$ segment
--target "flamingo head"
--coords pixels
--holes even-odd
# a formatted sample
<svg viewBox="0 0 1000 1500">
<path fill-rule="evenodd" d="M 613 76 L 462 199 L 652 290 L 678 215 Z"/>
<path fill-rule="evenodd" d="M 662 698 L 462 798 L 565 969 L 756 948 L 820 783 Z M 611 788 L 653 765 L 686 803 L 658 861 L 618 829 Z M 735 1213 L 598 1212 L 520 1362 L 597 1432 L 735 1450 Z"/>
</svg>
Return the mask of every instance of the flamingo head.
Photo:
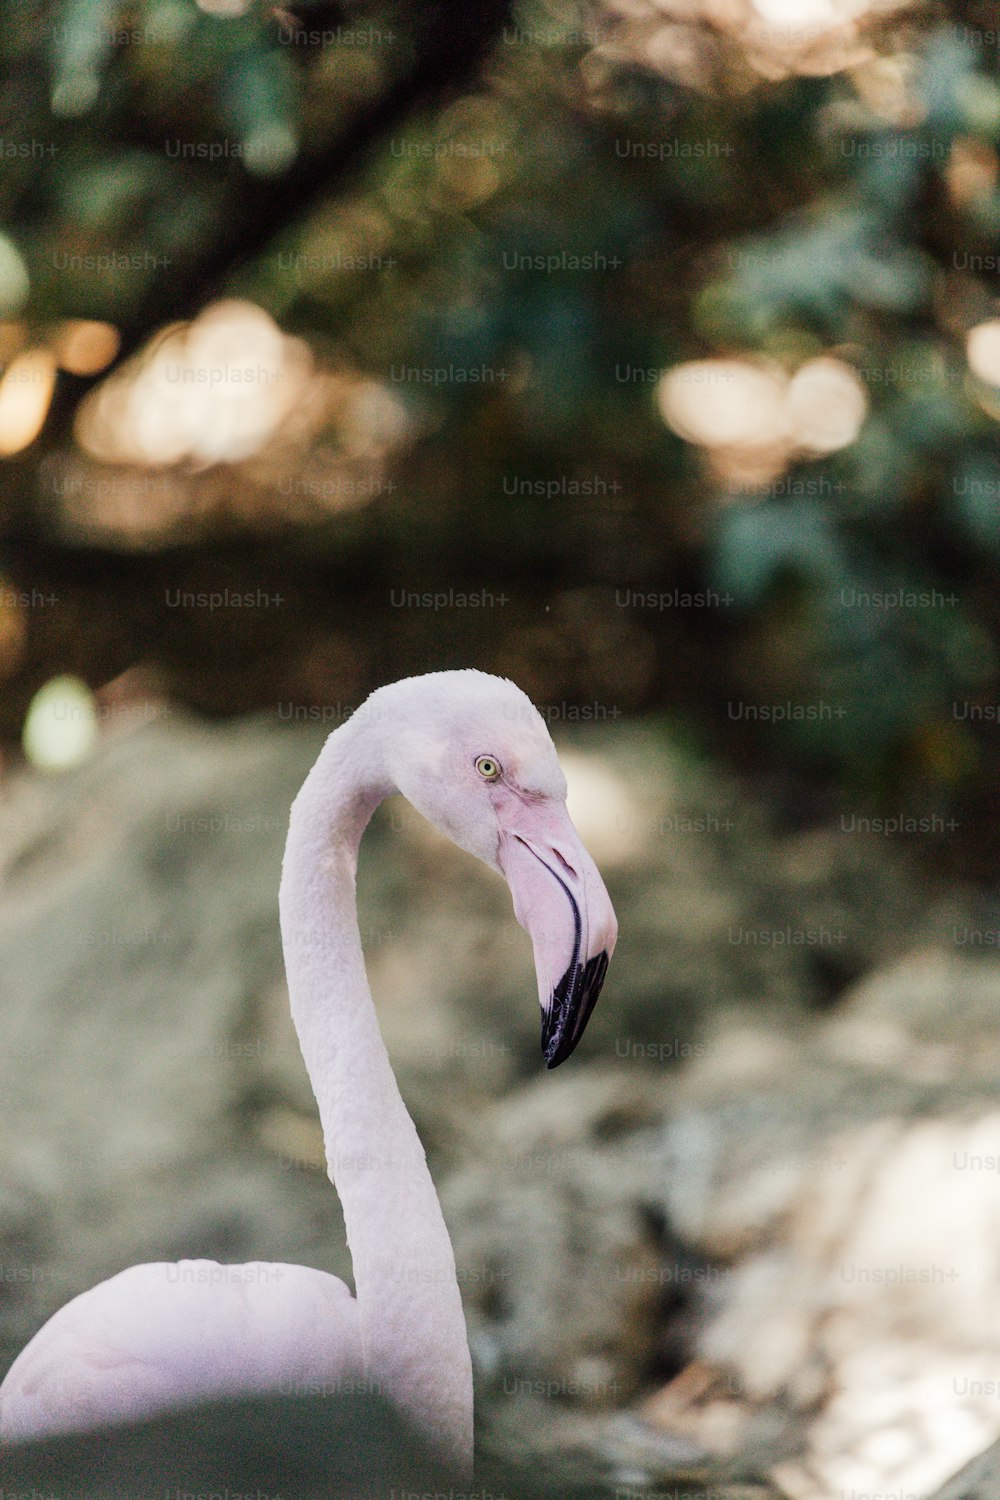
<svg viewBox="0 0 1000 1500">
<path fill-rule="evenodd" d="M 600 992 L 617 936 L 617 922 L 605 885 L 570 819 L 566 807 L 567 785 L 545 722 L 523 692 L 508 681 L 476 671 L 450 671 L 412 678 L 377 691 L 368 702 L 373 707 L 382 706 L 393 728 L 384 738 L 387 775 L 393 786 L 450 839 L 502 875 L 511 889 L 516 918 L 532 939 L 542 1014 L 542 1050 L 549 1069 L 566 1060 L 578 1044 Z"/>
</svg>

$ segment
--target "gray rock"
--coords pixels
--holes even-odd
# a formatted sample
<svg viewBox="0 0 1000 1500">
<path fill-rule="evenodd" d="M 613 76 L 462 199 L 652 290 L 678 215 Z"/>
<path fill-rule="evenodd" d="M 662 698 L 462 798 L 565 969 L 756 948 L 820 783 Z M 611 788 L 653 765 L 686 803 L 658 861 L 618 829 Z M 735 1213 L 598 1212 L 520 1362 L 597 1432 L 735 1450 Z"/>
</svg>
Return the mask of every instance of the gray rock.
<svg viewBox="0 0 1000 1500">
<path fill-rule="evenodd" d="M 995 1500 L 1000 1494 L 1000 1442 L 993 1445 L 977 1456 L 935 1493 L 933 1500 Z"/>
</svg>

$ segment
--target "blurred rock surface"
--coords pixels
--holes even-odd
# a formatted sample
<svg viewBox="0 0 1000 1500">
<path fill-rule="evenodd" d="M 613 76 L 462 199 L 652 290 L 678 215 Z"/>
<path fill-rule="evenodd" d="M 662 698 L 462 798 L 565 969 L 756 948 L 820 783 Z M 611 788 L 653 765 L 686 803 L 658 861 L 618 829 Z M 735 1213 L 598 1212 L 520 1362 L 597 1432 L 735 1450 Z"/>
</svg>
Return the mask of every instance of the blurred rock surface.
<svg viewBox="0 0 1000 1500">
<path fill-rule="evenodd" d="M 974 899 L 927 890 L 889 840 L 830 827 L 782 834 L 732 780 L 634 725 L 567 734 L 561 743 L 579 830 L 606 873 L 623 933 L 605 995 L 573 1064 L 554 1076 L 541 1072 L 531 955 L 502 886 L 396 801 L 379 811 L 362 848 L 359 919 L 386 1041 L 442 1191 L 467 1307 L 484 1451 L 544 1464 L 597 1466 L 620 1489 L 684 1474 L 779 1486 L 794 1497 L 898 1485 L 923 1494 L 1000 1434 L 1000 1403 L 974 1391 L 999 1351 L 1000 1278 L 993 1262 L 1000 1176 L 967 1164 L 997 1152 L 1000 965 L 959 935 L 993 929 Z M 107 743 L 93 764 L 62 777 L 12 776 L 0 804 L 4 899 L 0 959 L 5 1045 L 0 1054 L 0 1347 L 5 1363 L 63 1300 L 127 1264 L 150 1258 L 294 1259 L 350 1276 L 336 1196 L 325 1181 L 316 1113 L 287 1012 L 277 924 L 277 883 L 289 804 L 322 743 L 321 730 L 258 720 L 209 729 L 166 709 L 158 720 Z"/>
</svg>

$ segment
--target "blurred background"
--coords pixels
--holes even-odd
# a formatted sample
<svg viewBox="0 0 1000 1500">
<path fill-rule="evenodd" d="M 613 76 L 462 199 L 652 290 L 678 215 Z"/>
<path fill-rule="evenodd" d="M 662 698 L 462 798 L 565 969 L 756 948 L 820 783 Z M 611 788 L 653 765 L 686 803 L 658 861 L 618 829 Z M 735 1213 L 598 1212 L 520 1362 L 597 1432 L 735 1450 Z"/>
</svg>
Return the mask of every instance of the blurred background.
<svg viewBox="0 0 1000 1500">
<path fill-rule="evenodd" d="M 326 735 L 380 682 L 466 665 L 513 677 L 540 707 L 564 757 L 577 826 L 609 881 L 622 941 L 584 1046 L 557 1076 L 542 1074 L 530 952 L 501 888 L 398 803 L 381 810 L 362 850 L 361 929 L 389 1049 L 430 1158 L 454 1238 L 476 1369 L 480 1455 L 498 1494 L 528 1483 L 617 1495 L 927 1496 L 1000 1435 L 1000 904 L 997 887 L 1000 567 L 1000 14 L 995 4 L 852 0 L 636 0 L 270 5 L 249 0 L 0 4 L 0 829 L 4 903 L 0 940 L 0 1366 L 67 1297 L 137 1259 L 292 1259 L 351 1274 L 284 987 L 275 898 L 288 805 Z"/>
</svg>

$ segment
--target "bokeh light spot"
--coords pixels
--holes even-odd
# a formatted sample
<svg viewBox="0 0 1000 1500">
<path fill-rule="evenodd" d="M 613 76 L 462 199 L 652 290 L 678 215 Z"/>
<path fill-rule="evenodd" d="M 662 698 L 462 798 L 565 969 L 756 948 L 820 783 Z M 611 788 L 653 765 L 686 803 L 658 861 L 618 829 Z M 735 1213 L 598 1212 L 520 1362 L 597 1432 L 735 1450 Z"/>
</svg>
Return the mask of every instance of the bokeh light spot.
<svg viewBox="0 0 1000 1500">
<path fill-rule="evenodd" d="M 987 384 L 1000 387 L 1000 319 L 993 319 L 976 326 L 968 333 L 966 346 L 968 362 L 972 373 Z"/>
<path fill-rule="evenodd" d="M 28 710 L 23 731 L 23 746 L 26 757 L 37 768 L 48 771 L 56 771 L 68 769 L 86 760 L 93 753 L 98 737 L 98 718 L 96 701 L 87 684 L 75 676 L 63 675 L 52 679 L 37 692 Z"/>
<path fill-rule="evenodd" d="M 808 361 L 796 372 L 789 385 L 787 396 L 787 406 L 797 445 L 805 452 L 822 455 L 838 451 L 855 441 L 866 416 L 868 405 L 867 395 L 862 381 L 851 367 L 837 358 L 825 357 Z"/>
<path fill-rule="evenodd" d="M 11 456 L 29 445 L 38 435 L 45 421 L 54 389 L 56 376 L 56 362 L 51 350 L 37 348 L 26 351 L 11 362 L 0 381 L 0 456 Z"/>
<path fill-rule="evenodd" d="M 69 320 L 60 326 L 53 341 L 53 350 L 59 366 L 69 373 L 80 376 L 92 376 L 104 369 L 115 359 L 120 345 L 119 333 L 111 323 L 87 320 Z"/>
<path fill-rule="evenodd" d="M 784 400 L 787 380 L 781 370 L 743 359 L 712 359 L 687 362 L 673 368 L 662 377 L 657 394 L 662 417 L 677 434 L 688 441 L 706 447 L 767 443 L 785 436 L 789 429 Z"/>
</svg>

